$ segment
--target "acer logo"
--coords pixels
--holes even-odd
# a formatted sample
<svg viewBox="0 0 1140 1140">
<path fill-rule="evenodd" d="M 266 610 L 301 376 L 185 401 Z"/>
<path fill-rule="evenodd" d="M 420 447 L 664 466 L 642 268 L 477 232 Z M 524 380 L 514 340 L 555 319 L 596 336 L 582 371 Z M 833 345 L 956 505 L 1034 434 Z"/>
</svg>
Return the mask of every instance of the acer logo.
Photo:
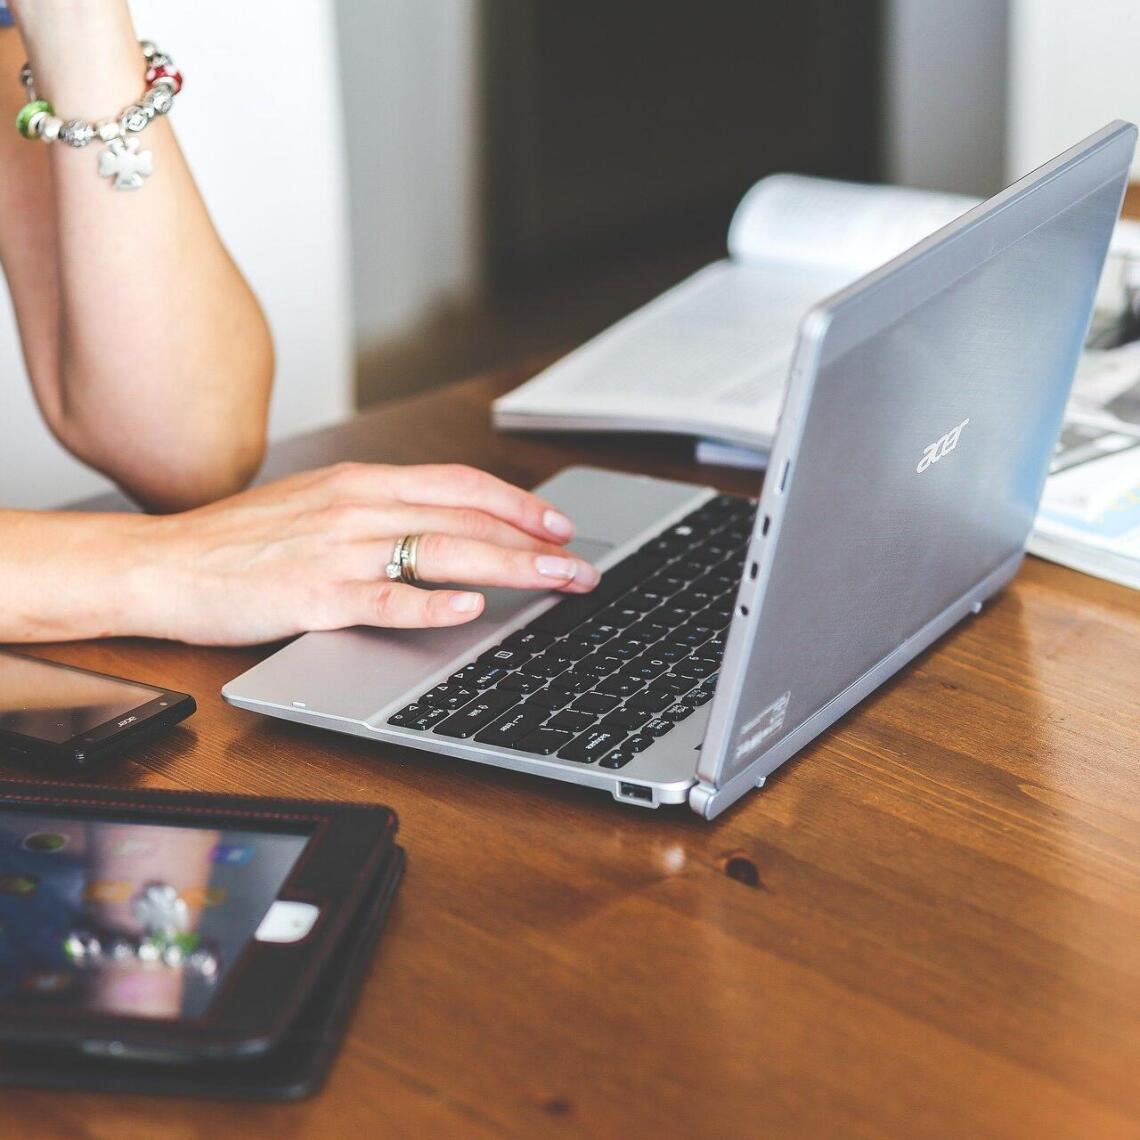
<svg viewBox="0 0 1140 1140">
<path fill-rule="evenodd" d="M 969 417 L 923 450 L 923 455 L 916 468 L 917 473 L 923 473 L 933 464 L 946 455 L 956 447 L 962 430 L 970 423 Z"/>
<path fill-rule="evenodd" d="M 132 715 L 123 719 L 118 722 L 118 727 L 124 727 L 129 724 L 137 720 L 137 716 Z"/>
</svg>

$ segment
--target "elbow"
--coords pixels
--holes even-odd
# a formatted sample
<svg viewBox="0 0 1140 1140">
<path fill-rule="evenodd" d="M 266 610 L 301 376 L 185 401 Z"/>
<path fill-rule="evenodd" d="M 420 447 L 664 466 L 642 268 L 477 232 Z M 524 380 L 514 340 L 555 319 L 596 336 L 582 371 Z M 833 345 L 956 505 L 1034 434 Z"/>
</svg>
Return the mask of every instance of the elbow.
<svg viewBox="0 0 1140 1140">
<path fill-rule="evenodd" d="M 159 466 L 149 468 L 145 473 L 137 469 L 124 473 L 116 480 L 125 492 L 147 510 L 156 513 L 176 513 L 205 505 L 238 493 L 249 485 L 264 460 L 266 445 L 264 431 L 259 431 L 232 438 L 223 446 L 199 449 L 184 457 L 166 461 Z"/>
</svg>

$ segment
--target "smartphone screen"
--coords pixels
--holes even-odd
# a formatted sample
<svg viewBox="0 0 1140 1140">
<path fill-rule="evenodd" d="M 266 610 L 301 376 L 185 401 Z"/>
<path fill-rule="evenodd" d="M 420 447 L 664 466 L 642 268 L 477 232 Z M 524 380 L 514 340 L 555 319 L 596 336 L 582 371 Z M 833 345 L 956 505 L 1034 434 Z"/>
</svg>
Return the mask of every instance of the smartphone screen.
<svg viewBox="0 0 1140 1140">
<path fill-rule="evenodd" d="M 133 682 L 91 673 L 29 658 L 0 653 L 0 729 L 54 744 L 60 744 L 130 712 L 162 695 L 161 690 Z"/>
<path fill-rule="evenodd" d="M 107 821 L 0 808 L 0 1003 L 24 1006 L 32 1017 L 37 1009 L 80 1010 L 158 1019 L 194 1019 L 204 1017 L 246 950 L 308 843 L 308 834 L 276 831 L 223 830 L 193 826 Z"/>
</svg>

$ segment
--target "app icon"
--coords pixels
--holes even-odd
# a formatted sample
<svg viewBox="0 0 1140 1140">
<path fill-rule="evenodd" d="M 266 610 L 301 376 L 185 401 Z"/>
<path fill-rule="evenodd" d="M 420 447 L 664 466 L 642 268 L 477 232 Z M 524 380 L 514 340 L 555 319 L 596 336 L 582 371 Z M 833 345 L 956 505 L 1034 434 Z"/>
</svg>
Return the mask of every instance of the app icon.
<svg viewBox="0 0 1140 1140">
<path fill-rule="evenodd" d="M 34 894 L 38 886 L 39 881 L 36 876 L 20 874 L 0 875 L 0 895 L 27 896 Z"/>
<path fill-rule="evenodd" d="M 223 905 L 228 898 L 228 892 L 225 888 L 217 887 L 193 886 L 182 892 L 182 896 L 186 903 L 192 907 L 211 908 Z"/>
<path fill-rule="evenodd" d="M 26 851 L 40 853 L 56 853 L 65 849 L 69 842 L 69 836 L 60 833 L 48 832 L 38 832 L 27 835 L 21 845 Z"/>
<path fill-rule="evenodd" d="M 129 900 L 133 892 L 131 884 L 126 882 L 103 880 L 96 880 L 89 883 L 84 893 L 85 900 L 89 902 L 102 903 L 121 903 Z"/>
<path fill-rule="evenodd" d="M 253 849 L 246 845 L 221 843 L 214 847 L 212 854 L 212 863 L 234 866 L 243 866 L 249 863 L 253 855 Z"/>
<path fill-rule="evenodd" d="M 115 853 L 121 857 L 143 857 L 157 854 L 157 844 L 151 840 L 134 837 L 122 841 L 115 847 Z"/>
<path fill-rule="evenodd" d="M 22 988 L 28 992 L 44 994 L 50 994 L 62 992 L 71 986 L 76 978 L 73 974 L 64 972 L 41 972 L 26 975 L 22 982 Z"/>
</svg>

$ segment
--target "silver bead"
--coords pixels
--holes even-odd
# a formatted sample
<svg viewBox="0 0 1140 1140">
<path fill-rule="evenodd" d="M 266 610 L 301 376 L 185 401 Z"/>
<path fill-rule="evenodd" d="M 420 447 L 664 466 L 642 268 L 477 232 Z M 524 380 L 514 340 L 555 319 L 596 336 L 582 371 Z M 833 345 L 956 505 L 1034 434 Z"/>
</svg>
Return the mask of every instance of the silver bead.
<svg viewBox="0 0 1140 1140">
<path fill-rule="evenodd" d="M 95 136 L 95 131 L 86 120 L 71 120 L 63 124 L 59 133 L 59 139 L 68 145 L 77 148 L 81 148 L 89 144 Z"/>
<path fill-rule="evenodd" d="M 173 61 L 168 55 L 160 52 L 149 58 L 149 66 L 155 68 L 164 67 L 173 68 Z"/>
<path fill-rule="evenodd" d="M 119 120 L 123 133 L 137 133 L 142 131 L 149 123 L 156 113 L 153 107 L 142 104 L 133 104 L 125 110 Z"/>
<path fill-rule="evenodd" d="M 146 40 L 139 40 L 140 48 L 145 59 L 150 60 L 158 53 L 158 48 L 152 41 Z"/>
<path fill-rule="evenodd" d="M 59 138 L 60 132 L 63 125 L 62 120 L 54 116 L 49 116 L 42 126 L 40 134 L 43 141 L 48 142 L 54 142 Z"/>
<path fill-rule="evenodd" d="M 25 63 L 21 69 L 20 76 L 20 81 L 23 86 L 30 89 L 33 85 L 34 81 L 33 74 L 29 63 Z"/>
<path fill-rule="evenodd" d="M 154 114 L 161 116 L 167 114 L 173 106 L 174 98 L 172 87 L 164 83 L 160 83 L 149 90 L 143 99 L 143 104 L 153 109 Z"/>
<path fill-rule="evenodd" d="M 166 89 L 173 95 L 177 93 L 177 83 L 171 76 L 162 76 L 156 80 L 151 90 Z"/>
<path fill-rule="evenodd" d="M 122 137 L 122 128 L 118 122 L 110 121 L 98 126 L 97 131 L 100 140 L 107 143 Z"/>
</svg>

